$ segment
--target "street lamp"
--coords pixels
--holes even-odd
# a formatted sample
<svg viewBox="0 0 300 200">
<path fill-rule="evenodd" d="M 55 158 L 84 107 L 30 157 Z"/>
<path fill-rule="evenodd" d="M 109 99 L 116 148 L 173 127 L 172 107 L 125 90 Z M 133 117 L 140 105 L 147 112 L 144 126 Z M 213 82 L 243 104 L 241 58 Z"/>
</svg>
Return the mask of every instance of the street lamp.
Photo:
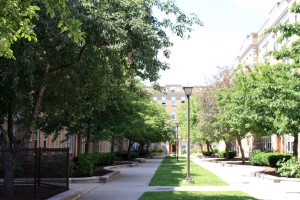
<svg viewBox="0 0 300 200">
<path fill-rule="evenodd" d="M 178 130 L 179 122 L 177 122 L 175 123 L 176 127 L 176 151 L 177 163 L 178 161 L 178 152 L 179 148 L 178 150 L 179 145 L 178 136 Z"/>
<path fill-rule="evenodd" d="M 191 86 L 184 86 L 183 89 L 188 100 L 188 106 L 187 123 L 188 130 L 187 137 L 187 176 L 185 180 L 183 181 L 186 183 L 190 183 L 194 181 L 190 178 L 190 95 L 191 97 L 193 87 Z"/>
</svg>

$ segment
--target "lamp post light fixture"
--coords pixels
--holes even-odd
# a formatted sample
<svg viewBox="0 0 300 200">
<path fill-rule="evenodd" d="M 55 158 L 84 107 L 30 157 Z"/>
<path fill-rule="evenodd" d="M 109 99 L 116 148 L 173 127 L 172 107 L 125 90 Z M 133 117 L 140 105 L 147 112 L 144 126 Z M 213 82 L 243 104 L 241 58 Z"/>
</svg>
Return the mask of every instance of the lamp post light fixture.
<svg viewBox="0 0 300 200">
<path fill-rule="evenodd" d="M 179 145 L 178 136 L 179 138 L 178 132 L 179 122 L 177 122 L 175 123 L 176 127 L 176 153 L 177 163 L 178 161 L 178 154 L 179 148 L 178 150 Z"/>
<path fill-rule="evenodd" d="M 187 176 L 185 180 L 183 180 L 185 184 L 186 183 L 192 183 L 193 181 L 194 180 L 190 178 L 190 95 L 191 97 L 193 87 L 191 86 L 184 86 L 183 89 L 188 100 L 188 104 L 187 123 L 188 132 L 187 133 Z"/>
</svg>

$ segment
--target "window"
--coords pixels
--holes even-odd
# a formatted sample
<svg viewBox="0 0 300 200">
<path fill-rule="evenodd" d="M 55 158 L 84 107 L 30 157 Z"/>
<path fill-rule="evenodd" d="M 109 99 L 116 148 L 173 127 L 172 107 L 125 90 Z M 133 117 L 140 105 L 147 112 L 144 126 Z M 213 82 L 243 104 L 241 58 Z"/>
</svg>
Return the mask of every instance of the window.
<svg viewBox="0 0 300 200">
<path fill-rule="evenodd" d="M 176 118 L 176 111 L 172 111 L 172 120 L 175 120 Z"/>
<path fill-rule="evenodd" d="M 270 136 L 267 140 L 267 149 L 270 150 L 272 149 L 272 140 Z"/>
<path fill-rule="evenodd" d="M 44 139 L 43 146 L 45 148 L 47 148 L 48 143 L 48 139 L 47 135 L 44 135 Z"/>
<path fill-rule="evenodd" d="M 60 136 L 60 148 L 63 148 L 63 131 L 61 129 Z"/>
<path fill-rule="evenodd" d="M 162 97 L 162 105 L 166 105 L 166 97 Z"/>
<path fill-rule="evenodd" d="M 36 134 L 34 134 L 34 148 L 38 148 L 39 146 L 39 131 L 38 129 Z"/>
<path fill-rule="evenodd" d="M 153 102 L 157 103 L 158 99 L 157 97 L 153 97 Z"/>
<path fill-rule="evenodd" d="M 171 97 L 171 102 L 172 106 L 175 106 L 176 104 L 176 97 Z"/>
<path fill-rule="evenodd" d="M 158 150 L 158 143 L 153 143 L 153 150 Z"/>
<path fill-rule="evenodd" d="M 293 135 L 292 137 L 290 133 L 287 137 L 287 146 L 288 144 L 287 149 L 288 153 L 292 153 L 293 151 L 294 139 Z"/>
<path fill-rule="evenodd" d="M 181 97 L 181 103 L 184 103 L 185 101 L 185 97 Z"/>
<path fill-rule="evenodd" d="M 69 147 L 69 152 L 72 153 L 72 136 L 68 136 L 67 143 L 67 147 Z"/>
<path fill-rule="evenodd" d="M 53 140 L 52 141 L 52 148 L 56 148 L 56 139 L 55 139 Z"/>
</svg>

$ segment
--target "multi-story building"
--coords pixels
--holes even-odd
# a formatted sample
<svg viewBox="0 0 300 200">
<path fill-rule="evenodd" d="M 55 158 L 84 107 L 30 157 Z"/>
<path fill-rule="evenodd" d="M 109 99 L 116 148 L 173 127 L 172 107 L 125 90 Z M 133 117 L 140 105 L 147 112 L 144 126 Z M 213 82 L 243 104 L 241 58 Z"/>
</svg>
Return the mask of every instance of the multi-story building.
<svg viewBox="0 0 300 200">
<path fill-rule="evenodd" d="M 155 102 L 162 105 L 168 114 L 169 114 L 170 118 L 165 120 L 168 123 L 172 123 L 175 131 L 178 131 L 178 152 L 181 153 L 183 148 L 184 150 L 187 146 L 187 141 L 186 139 L 181 137 L 181 133 L 180 126 L 178 126 L 178 130 L 176 130 L 177 128 L 175 124 L 175 123 L 179 121 L 178 116 L 180 108 L 186 103 L 187 99 L 182 85 L 170 85 L 172 84 L 164 86 L 165 91 L 161 92 L 155 91 L 151 86 L 147 86 L 147 90 L 152 92 L 153 93 L 152 98 L 153 102 Z M 176 142 L 169 142 L 165 143 L 160 143 L 155 146 L 165 151 L 169 154 L 175 154 L 176 152 Z M 200 87 L 198 86 L 194 86 L 192 92 L 192 97 L 194 93 L 195 94 L 199 93 L 200 89 Z M 198 145 L 191 144 L 191 149 L 197 149 L 198 151 Z"/>
<path fill-rule="evenodd" d="M 288 63 L 291 60 L 286 60 L 278 61 L 269 57 L 266 57 L 266 53 L 272 50 L 277 50 L 284 46 L 288 46 L 298 37 L 293 35 L 290 39 L 285 40 L 280 44 L 277 43 L 277 40 L 280 35 L 278 33 L 274 33 L 264 34 L 265 30 L 274 27 L 279 24 L 286 24 L 298 22 L 299 14 L 291 13 L 290 10 L 292 6 L 295 2 L 300 2 L 297 0 L 282 0 L 276 3 L 269 13 L 269 17 L 259 30 L 255 33 L 252 33 L 245 38 L 242 44 L 237 57 L 233 66 L 234 68 L 240 64 L 245 64 L 251 67 L 256 64 L 263 63 L 268 63 L 273 64 L 279 62 L 284 62 Z M 293 145 L 294 137 L 290 135 L 281 135 L 275 134 L 266 139 L 260 138 L 255 138 L 249 133 L 242 142 L 243 146 L 246 151 L 246 154 L 250 154 L 253 149 L 268 150 L 279 152 L 285 152 L 292 153 L 293 149 Z"/>
</svg>

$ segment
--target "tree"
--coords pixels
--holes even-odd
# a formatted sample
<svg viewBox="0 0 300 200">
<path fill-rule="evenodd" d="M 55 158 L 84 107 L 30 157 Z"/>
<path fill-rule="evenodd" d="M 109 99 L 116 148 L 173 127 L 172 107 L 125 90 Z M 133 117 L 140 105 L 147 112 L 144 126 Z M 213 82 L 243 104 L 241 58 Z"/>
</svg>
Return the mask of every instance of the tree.
<svg viewBox="0 0 300 200">
<path fill-rule="evenodd" d="M 159 77 L 159 71 L 168 69 L 168 65 L 160 60 L 157 55 L 159 51 L 163 51 L 165 57 L 169 57 L 169 48 L 172 44 L 166 32 L 166 28 L 181 37 L 192 30 L 191 27 L 195 24 L 202 25 L 196 16 L 187 16 L 172 2 L 161 2 L 157 0 L 141 1 L 95 1 L 91 0 L 79 1 L 64 1 L 44 0 L 40 5 L 38 0 L 33 2 L 39 6 L 39 18 L 35 13 L 37 6 L 31 7 L 31 1 L 17 2 L 15 11 L 11 14 L 15 16 L 16 22 L 11 19 L 0 18 L 12 23 L 7 25 L 12 32 L 1 37 L 4 49 L 0 51 L 5 56 L 0 57 L 1 67 L 1 84 L 2 94 L 6 95 L 1 97 L 0 102 L 3 107 L 0 114 L 2 122 L 8 116 L 12 119 L 16 119 L 25 134 L 23 138 L 15 138 L 12 133 L 12 120 L 7 121 L 8 123 L 1 133 L 1 148 L 19 147 L 25 144 L 36 131 L 37 121 L 41 115 L 54 117 L 59 114 L 60 109 L 68 111 L 68 120 L 77 116 L 81 119 L 90 119 L 93 115 L 94 102 L 99 103 L 98 108 L 107 109 L 107 101 L 101 102 L 101 99 L 107 99 L 106 94 L 113 94 L 113 89 L 119 85 L 136 76 L 155 82 Z M 158 20 L 152 13 L 153 6 L 157 6 L 162 12 L 175 15 L 175 21 L 168 19 Z M 19 32 L 19 20 L 23 18 L 26 22 Z M 5 8 L 13 5 L 14 1 L 6 1 Z M 96 72 L 99 76 L 97 80 L 89 72 Z M 16 14 L 19 9 L 24 7 L 25 11 L 21 11 L 20 16 Z M 53 94 L 52 102 L 44 100 Z M 0 34 L 6 34 L 3 30 L 3 21 L 2 21 Z M 97 91 L 99 82 L 102 87 L 101 91 Z M 33 42 L 31 39 L 38 38 L 38 42 Z M 15 59 L 7 59 L 12 56 L 13 51 Z M 11 40 L 6 40 L 12 36 L 16 36 Z M 4 15 L 9 11 L 4 9 Z M 34 33 L 29 27 L 33 26 Z M 85 36 L 85 41 L 80 40 Z M 57 93 L 63 91 L 63 95 Z"/>
<path fill-rule="evenodd" d="M 19 76 L 27 70 L 28 77 L 13 90 L 21 89 L 25 85 L 29 85 L 22 94 L 30 99 L 30 105 L 27 103 L 27 109 L 14 108 L 15 112 L 11 116 L 16 116 L 21 109 L 22 115 L 28 122 L 24 128 L 29 130 L 24 140 L 28 139 L 34 131 L 37 117 L 43 112 L 46 116 L 51 112 L 57 112 L 61 105 L 50 103 L 51 107 L 42 101 L 46 92 L 55 95 L 57 102 L 67 103 L 74 106 L 79 99 L 81 104 L 88 98 L 94 97 L 87 94 L 98 86 L 99 81 L 102 86 L 101 93 L 104 97 L 95 96 L 94 101 L 106 98 L 106 94 L 111 93 L 112 85 L 123 84 L 126 80 L 136 76 L 153 81 L 157 81 L 159 71 L 168 69 L 168 65 L 159 60 L 157 56 L 159 51 L 163 49 L 165 57 L 170 56 L 167 48 L 172 45 L 165 31 L 168 28 L 182 37 L 186 31 L 190 31 L 193 24 L 201 24 L 198 18 L 193 17 L 189 18 L 173 4 L 169 2 L 165 3 L 157 1 L 137 2 L 117 1 L 113 3 L 109 1 L 84 1 L 72 1 L 68 3 L 71 15 L 78 18 L 82 23 L 82 29 L 86 34 L 85 43 L 76 43 L 68 37 L 68 33 L 62 32 L 57 28 L 61 18 L 59 14 L 52 17 L 47 15 L 47 6 L 40 5 L 41 16 L 34 21 L 36 34 L 39 39 L 38 43 L 19 40 L 12 46 L 16 56 L 15 60 L 1 58 L 2 64 L 17 71 L 19 74 L 3 71 L 12 80 L 19 80 Z M 178 17 L 176 22 L 166 19 L 160 22 L 152 13 L 152 6 L 156 6 L 162 10 Z M 102 74 L 95 83 L 83 74 L 94 68 L 99 68 L 97 74 Z M 80 106 L 73 111 L 80 112 L 87 112 L 93 109 L 84 109 Z M 64 96 L 56 93 L 57 88 L 63 88 Z M 17 93 L 10 88 L 4 87 L 8 94 Z M 87 85 L 91 90 L 87 92 L 83 90 Z M 6 116 L 8 112 L 2 112 L 2 117 Z M 11 102 L 8 98 L 2 99 L 6 102 Z M 78 91 L 80 95 L 74 95 L 74 91 Z M 100 103 L 100 107 L 105 107 L 105 103 Z M 71 85 L 80 87 L 65 87 Z M 95 76 L 91 76 L 95 81 Z"/>
<path fill-rule="evenodd" d="M 34 27 L 34 20 L 39 17 L 39 6 L 35 3 L 40 2 L 45 6 L 47 10 L 47 14 L 52 18 L 54 18 L 56 14 L 55 13 L 59 14 L 60 18 L 58 26 L 61 32 L 68 32 L 69 37 L 73 38 L 75 42 L 84 42 L 84 33 L 80 30 L 81 22 L 71 16 L 69 8 L 67 5 L 66 1 L 44 0 L 40 0 L 36 1 L 32 0 L 24 0 L 20 1 L 16 0 L 5 0 L 1 2 L 2 8 L 0 12 L 1 19 L 0 20 L 0 57 L 10 58 L 14 58 L 13 54 L 13 50 L 11 49 L 11 45 L 20 39 L 24 38 L 29 41 L 34 40 L 36 43 L 38 39 L 35 32 Z"/>
</svg>

